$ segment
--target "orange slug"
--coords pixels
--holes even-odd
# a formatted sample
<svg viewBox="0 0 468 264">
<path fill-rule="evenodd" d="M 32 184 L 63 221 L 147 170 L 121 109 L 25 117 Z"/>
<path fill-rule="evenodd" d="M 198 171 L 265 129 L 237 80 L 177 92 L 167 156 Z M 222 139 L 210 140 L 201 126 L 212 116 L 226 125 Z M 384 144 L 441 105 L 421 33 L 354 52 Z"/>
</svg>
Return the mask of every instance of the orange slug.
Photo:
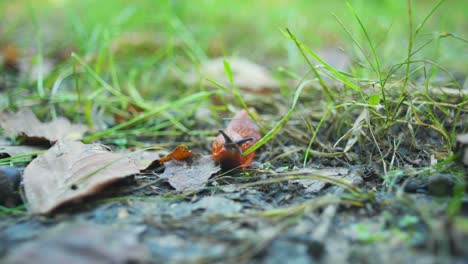
<svg viewBox="0 0 468 264">
<path fill-rule="evenodd" d="M 192 153 L 186 145 L 178 145 L 172 152 L 168 154 L 164 157 L 155 160 L 149 164 L 146 168 L 142 169 L 142 171 L 155 170 L 157 169 L 166 162 L 167 162 L 173 159 L 178 161 L 182 161 L 192 156 Z"/>
<path fill-rule="evenodd" d="M 240 110 L 233 118 L 225 130 L 219 130 L 220 134 L 215 140 L 212 145 L 212 159 L 219 163 L 223 171 L 225 171 L 237 168 L 247 168 L 253 161 L 255 155 L 255 151 L 242 157 L 242 152 L 246 150 L 258 141 L 260 140 L 261 136 L 258 126 L 253 121 L 245 110 Z"/>
</svg>

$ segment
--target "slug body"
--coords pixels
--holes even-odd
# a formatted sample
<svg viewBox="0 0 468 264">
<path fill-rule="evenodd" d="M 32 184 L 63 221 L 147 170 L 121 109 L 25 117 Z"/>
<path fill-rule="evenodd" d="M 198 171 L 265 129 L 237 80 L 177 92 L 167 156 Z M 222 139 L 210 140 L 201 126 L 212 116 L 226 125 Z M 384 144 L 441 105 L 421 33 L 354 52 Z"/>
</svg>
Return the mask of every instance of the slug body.
<svg viewBox="0 0 468 264">
<path fill-rule="evenodd" d="M 212 148 L 212 159 L 219 163 L 223 171 L 234 169 L 240 167 L 244 169 L 250 165 L 253 161 L 255 154 L 254 152 L 244 156 L 242 156 L 242 152 L 246 150 L 258 141 L 261 137 L 260 130 L 245 110 L 240 110 L 233 118 L 224 131 L 220 129 L 220 133 L 213 143 Z"/>
<path fill-rule="evenodd" d="M 178 145 L 173 151 L 164 157 L 158 160 L 159 163 L 162 164 L 172 159 L 174 159 L 180 161 L 184 160 L 191 156 L 193 154 L 192 153 L 186 145 Z"/>
</svg>

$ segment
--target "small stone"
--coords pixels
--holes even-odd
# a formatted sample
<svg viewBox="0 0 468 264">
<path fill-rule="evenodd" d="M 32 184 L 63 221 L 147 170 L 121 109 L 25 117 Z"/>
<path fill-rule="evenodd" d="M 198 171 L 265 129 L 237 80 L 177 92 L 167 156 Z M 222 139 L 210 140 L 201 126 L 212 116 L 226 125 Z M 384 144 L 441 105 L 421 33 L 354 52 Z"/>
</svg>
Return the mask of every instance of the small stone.
<svg viewBox="0 0 468 264">
<path fill-rule="evenodd" d="M 15 167 L 11 166 L 0 166 L 0 204 L 8 207 L 12 207 L 18 205 L 20 198 L 18 191 L 19 186 L 21 179 L 21 175 L 19 171 Z"/>
<path fill-rule="evenodd" d="M 416 178 L 411 178 L 405 183 L 404 187 L 404 191 L 408 193 L 426 193 L 427 182 L 423 181 L 422 179 Z"/>
<path fill-rule="evenodd" d="M 429 194 L 436 196 L 447 196 L 452 194 L 453 193 L 454 183 L 452 176 L 448 174 L 437 174 L 437 175 L 430 176 L 428 180 L 427 187 Z"/>
<path fill-rule="evenodd" d="M 307 251 L 314 259 L 319 260 L 320 260 L 325 253 L 326 251 L 325 246 L 322 242 L 314 240 L 313 240 L 308 244 Z"/>
<path fill-rule="evenodd" d="M 466 167 L 468 167 L 468 133 L 466 134 L 459 135 L 458 134 L 456 142 L 457 141 L 455 153 L 459 154 L 458 155 L 458 161 Z"/>
</svg>

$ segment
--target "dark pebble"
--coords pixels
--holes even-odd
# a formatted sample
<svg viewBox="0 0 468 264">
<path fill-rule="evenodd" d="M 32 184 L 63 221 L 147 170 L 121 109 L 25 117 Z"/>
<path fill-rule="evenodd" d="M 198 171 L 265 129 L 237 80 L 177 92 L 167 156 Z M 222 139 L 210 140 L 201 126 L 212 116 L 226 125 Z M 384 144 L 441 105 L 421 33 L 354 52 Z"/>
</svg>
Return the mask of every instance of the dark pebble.
<svg viewBox="0 0 468 264">
<path fill-rule="evenodd" d="M 308 252 L 313 258 L 318 260 L 321 259 L 325 252 L 325 246 L 322 242 L 314 240 L 312 240 L 308 245 L 307 250 Z"/>
<path fill-rule="evenodd" d="M 14 167 L 10 166 L 0 166 L 0 205 L 2 205 L 10 207 L 18 205 L 20 198 L 18 192 L 19 185 L 21 180 L 21 175 L 18 169 Z"/>
<path fill-rule="evenodd" d="M 426 193 L 427 183 L 425 180 L 417 178 L 411 178 L 405 183 L 404 187 L 404 191 L 408 193 Z"/>
<path fill-rule="evenodd" d="M 454 181 L 452 176 L 448 174 L 439 174 L 429 177 L 427 186 L 429 194 L 431 195 L 438 196 L 447 196 L 452 195 L 454 187 Z"/>
</svg>

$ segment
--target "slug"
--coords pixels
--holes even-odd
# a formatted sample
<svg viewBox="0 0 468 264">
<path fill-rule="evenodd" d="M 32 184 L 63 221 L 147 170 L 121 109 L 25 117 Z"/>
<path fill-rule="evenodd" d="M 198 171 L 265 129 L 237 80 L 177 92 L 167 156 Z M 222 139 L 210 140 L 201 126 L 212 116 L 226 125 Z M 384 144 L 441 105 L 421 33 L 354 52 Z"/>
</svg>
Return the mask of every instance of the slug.
<svg viewBox="0 0 468 264">
<path fill-rule="evenodd" d="M 192 156 L 193 153 L 191 151 L 186 145 L 178 145 L 173 151 L 164 157 L 155 160 L 149 164 L 146 168 L 142 169 L 143 171 L 154 170 L 155 170 L 161 167 L 164 163 L 169 161 L 173 159 L 178 161 L 182 161 L 187 159 Z"/>
<path fill-rule="evenodd" d="M 255 151 L 242 157 L 242 153 L 262 138 L 258 127 L 245 110 L 240 110 L 233 118 L 225 130 L 219 130 L 220 134 L 216 138 L 212 145 L 212 159 L 220 164 L 222 171 L 226 171 L 238 168 L 245 169 L 252 163 L 255 155 Z"/>
<path fill-rule="evenodd" d="M 173 151 L 164 157 L 158 160 L 159 163 L 162 164 L 172 159 L 174 159 L 180 161 L 184 160 L 191 156 L 193 154 L 192 153 L 186 145 L 178 145 Z"/>
</svg>

